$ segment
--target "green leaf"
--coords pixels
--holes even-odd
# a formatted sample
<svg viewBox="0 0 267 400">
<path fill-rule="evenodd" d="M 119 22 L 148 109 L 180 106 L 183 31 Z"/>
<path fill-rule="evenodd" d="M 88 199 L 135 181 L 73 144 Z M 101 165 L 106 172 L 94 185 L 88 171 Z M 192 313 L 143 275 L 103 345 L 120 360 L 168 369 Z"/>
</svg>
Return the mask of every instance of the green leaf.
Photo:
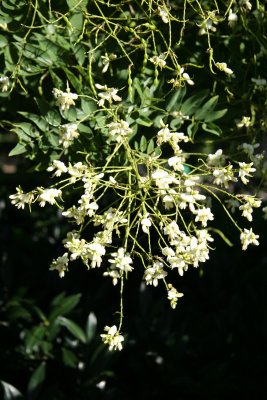
<svg viewBox="0 0 267 400">
<path fill-rule="evenodd" d="M 195 113 L 202 103 L 207 96 L 208 95 L 208 91 L 206 90 L 201 92 L 200 92 L 197 94 L 190 97 L 182 104 L 181 108 L 180 112 L 181 111 L 183 115 L 191 115 Z"/>
<path fill-rule="evenodd" d="M 69 81 L 77 93 L 81 93 L 82 89 L 82 82 L 80 81 L 79 80 L 75 74 L 67 68 L 63 68 L 64 71 Z"/>
<path fill-rule="evenodd" d="M 16 156 L 24 153 L 28 151 L 27 150 L 24 144 L 19 143 L 9 152 L 9 156 Z"/>
<path fill-rule="evenodd" d="M 202 126 L 203 130 L 207 132 L 211 133 L 217 136 L 220 136 L 222 134 L 222 130 L 217 125 L 210 123 L 209 124 L 203 123 Z"/>
<path fill-rule="evenodd" d="M 63 326 L 74 336 L 79 340 L 84 343 L 86 343 L 87 340 L 86 339 L 85 333 L 83 331 L 76 323 L 69 319 L 60 316 L 60 317 L 57 318 L 57 322 L 62 326 Z"/>
<path fill-rule="evenodd" d="M 96 111 L 97 107 L 97 105 L 95 101 L 87 99 L 82 98 L 81 101 L 81 108 L 83 112 L 87 115 L 89 115 L 95 111 Z"/>
<path fill-rule="evenodd" d="M 23 398 L 21 392 L 12 385 L 6 382 L 1 380 L 0 382 L 3 389 L 3 400 L 18 400 Z"/>
<path fill-rule="evenodd" d="M 77 112 L 76 108 L 71 107 L 71 108 L 67 109 L 69 110 L 61 111 L 61 113 L 62 117 L 66 119 L 67 121 L 72 122 L 76 121 L 77 119 Z"/>
<path fill-rule="evenodd" d="M 150 127 L 153 123 L 154 122 L 149 119 L 143 116 L 140 116 L 142 117 L 138 117 L 136 120 L 136 123 L 140 125 Z"/>
<path fill-rule="evenodd" d="M 27 354 L 31 354 L 33 352 L 38 350 L 43 339 L 46 333 L 47 328 L 45 326 L 41 325 L 42 326 L 37 326 L 27 333 L 26 340 L 26 352 Z"/>
<path fill-rule="evenodd" d="M 140 151 L 144 153 L 146 151 L 147 145 L 147 140 L 144 135 L 143 137 L 142 135 L 140 142 L 140 147 L 139 145 Z"/>
<path fill-rule="evenodd" d="M 94 313 L 92 312 L 90 312 L 87 319 L 86 330 L 87 343 L 88 342 L 90 342 L 94 337 L 96 333 L 97 323 L 97 319 Z"/>
<path fill-rule="evenodd" d="M 41 386 L 45 379 L 46 375 L 46 363 L 42 362 L 35 370 L 31 376 L 28 384 L 27 393 L 30 400 L 36 399 L 40 392 Z"/>
<path fill-rule="evenodd" d="M 154 150 L 154 143 L 153 139 L 151 139 L 148 144 L 147 149 L 147 154 L 152 154 Z"/>
<path fill-rule="evenodd" d="M 166 101 L 167 103 L 166 110 L 169 112 L 179 109 L 180 109 L 181 104 L 184 97 L 186 93 L 186 89 L 187 88 L 183 87 L 176 90 L 172 93 L 170 97 L 168 97 Z"/>
<path fill-rule="evenodd" d="M 14 125 L 14 131 L 18 132 L 21 130 L 28 136 L 34 138 L 39 136 L 39 132 L 36 126 L 35 126 L 30 123 L 26 122 L 22 122 L 20 123 L 16 123 L 18 124 Z"/>
<path fill-rule="evenodd" d="M 79 44 L 72 46 L 74 47 L 73 50 L 75 57 L 77 61 L 80 66 L 83 66 L 84 62 L 86 58 L 86 51 L 84 46 L 80 43 L 77 43 Z"/>
<path fill-rule="evenodd" d="M 223 110 L 214 111 L 209 114 L 206 115 L 204 120 L 206 121 L 204 122 L 211 122 L 221 118 L 222 117 L 227 113 L 228 109 L 221 109 Z"/>
<path fill-rule="evenodd" d="M 78 39 L 82 32 L 83 28 L 83 22 L 84 20 L 82 12 L 78 13 L 76 13 L 72 15 L 69 19 L 69 22 L 72 28 L 71 30 L 70 28 L 70 37 L 72 41 L 73 42 L 74 42 Z M 77 2 L 76 3 L 77 5 Z"/>
<path fill-rule="evenodd" d="M 205 116 L 211 112 L 212 111 L 213 111 L 218 101 L 219 96 L 217 95 L 218 96 L 211 97 L 207 102 L 202 105 L 200 109 L 196 111 L 195 115 L 195 119 L 200 120 L 205 120 Z"/>
<path fill-rule="evenodd" d="M 187 133 L 190 139 L 191 138 L 193 140 L 196 133 L 198 129 L 198 125 L 200 125 L 196 122 L 192 122 L 192 123 L 188 125 L 187 129 Z"/>
<path fill-rule="evenodd" d="M 35 123 L 38 128 L 43 131 L 47 130 L 49 125 L 48 124 L 45 120 L 45 119 L 38 115 L 32 113 L 24 112 L 19 112 L 19 114 L 23 116 L 27 119 Z"/>
<path fill-rule="evenodd" d="M 73 309 L 74 309 L 79 302 L 81 297 L 81 294 L 69 295 L 71 296 L 65 297 L 65 293 L 62 293 L 56 297 L 51 304 L 52 308 L 51 312 L 48 318 L 50 322 L 52 320 L 53 320 L 59 316 L 61 315 L 65 315 L 71 311 Z"/>
<path fill-rule="evenodd" d="M 179 129 L 181 127 L 182 123 L 183 120 L 180 118 L 175 118 L 171 121 L 170 126 L 170 128 L 173 129 Z"/>
<path fill-rule="evenodd" d="M 61 118 L 60 114 L 56 111 L 54 110 L 49 110 L 45 116 L 45 118 L 49 125 L 55 126 L 56 127 L 60 126 L 61 122 Z"/>
<path fill-rule="evenodd" d="M 74 352 L 68 349 L 64 348 L 62 348 L 62 357 L 63 363 L 67 366 L 72 368 L 76 368 L 78 364 L 79 360 L 75 354 L 74 353 Z"/>
<path fill-rule="evenodd" d="M 2 35 L 0 35 L 0 48 L 1 48 L 5 47 L 8 43 L 8 41 L 6 37 Z"/>
<path fill-rule="evenodd" d="M 76 10 L 79 7 L 86 7 L 88 2 L 88 0 L 67 0 L 67 2 L 69 9 L 73 9 L 75 7 Z"/>
</svg>

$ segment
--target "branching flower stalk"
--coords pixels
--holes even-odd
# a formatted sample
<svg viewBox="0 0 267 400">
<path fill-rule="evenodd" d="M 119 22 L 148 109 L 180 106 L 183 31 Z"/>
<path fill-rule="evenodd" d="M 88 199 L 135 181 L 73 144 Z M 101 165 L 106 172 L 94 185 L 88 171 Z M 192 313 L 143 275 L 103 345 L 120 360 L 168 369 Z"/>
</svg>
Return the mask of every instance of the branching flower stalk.
<svg viewBox="0 0 267 400">
<path fill-rule="evenodd" d="M 212 213 L 212 205 L 215 200 L 221 203 L 233 223 L 241 232 L 240 237 L 243 251 L 251 244 L 258 245 L 258 236 L 253 233 L 252 228 L 241 228 L 227 208 L 227 199 L 234 201 L 244 217 L 251 223 L 253 210 L 261 205 L 261 200 L 245 194 L 235 193 L 235 183 L 247 185 L 255 169 L 252 162 L 233 162 L 219 149 L 213 154 L 202 154 L 201 161 L 196 161 L 194 154 L 183 151 L 183 146 L 190 140 L 186 134 L 171 129 L 161 121 L 161 129 L 154 133 L 154 151 L 148 155 L 132 148 L 130 138 L 132 131 L 129 123 L 118 116 L 116 106 L 111 103 L 122 101 L 116 95 L 117 89 L 110 90 L 105 86 L 97 85 L 97 89 L 110 93 L 108 98 L 100 93 L 98 97 L 109 102 L 109 108 L 102 109 L 103 103 L 98 101 L 99 112 L 106 113 L 107 120 L 114 119 L 104 127 L 108 135 L 107 140 L 114 148 L 103 167 L 89 162 L 85 155 L 83 161 L 66 165 L 62 160 L 54 160 L 48 169 L 54 179 L 67 176 L 47 189 L 39 187 L 26 194 L 19 186 L 16 193 L 10 196 L 12 204 L 19 208 L 29 207 L 36 202 L 42 207 L 48 204 L 59 207 L 63 216 L 76 225 L 63 241 L 63 255 L 52 261 L 50 269 L 58 271 L 60 277 L 64 277 L 73 261 L 81 259 L 88 269 L 99 268 L 104 277 L 110 277 L 114 286 L 120 284 L 120 314 L 119 326 L 106 327 L 102 339 L 109 345 L 109 349 L 122 349 L 123 337 L 121 333 L 123 318 L 123 288 L 132 273 L 142 273 L 145 284 L 156 287 L 162 282 L 166 288 L 166 296 L 172 308 L 176 307 L 178 300 L 183 296 L 168 279 L 169 271 L 176 270 L 180 277 L 191 267 L 197 267 L 208 259 L 213 239 L 210 232 L 219 230 L 213 227 L 217 217 Z M 80 192 L 80 199 L 66 210 L 63 200 L 72 187 Z M 112 206 L 106 206 L 102 196 L 110 197 Z M 118 156 L 125 156 L 124 166 L 118 164 Z M 166 148 L 174 154 L 165 159 Z M 145 168 L 145 173 L 140 175 L 140 167 Z M 185 163 L 191 170 L 186 172 Z M 218 198 L 217 191 L 222 195 Z"/>
<path fill-rule="evenodd" d="M 24 32 L 22 44 L 14 37 L 10 42 L 16 43 L 10 54 L 18 48 L 16 63 L 13 70 L 8 51 L 7 70 L 1 71 L 0 82 L 1 95 L 6 96 L 15 89 L 16 81 L 23 88 L 36 73 L 38 90 L 43 95 L 38 104 L 41 116 L 21 112 L 31 123 L 14 123 L 13 130 L 21 138 L 17 155 L 28 151 L 33 160 L 40 148 L 49 157 L 50 163 L 47 169 L 53 183 L 47 188 L 39 186 L 26 193 L 19 185 L 16 192 L 10 196 L 11 203 L 18 208 L 32 207 L 36 202 L 40 207 L 55 206 L 72 227 L 62 241 L 62 254 L 51 263 L 50 269 L 58 272 L 60 278 L 64 277 L 73 263 L 79 260 L 89 269 L 96 269 L 118 289 L 120 296 L 117 321 L 105 327 L 101 337 L 110 350 L 122 350 L 124 341 L 122 333 L 124 313 L 123 293 L 131 276 L 136 273 L 145 285 L 155 287 L 163 285 L 171 308 L 175 309 L 183 294 L 175 287 L 186 272 L 207 261 L 217 235 L 230 244 L 218 221 L 215 204 L 219 204 L 229 220 L 239 233 L 242 250 L 247 250 L 249 245 L 259 245 L 259 236 L 252 231 L 253 211 L 261 206 L 261 199 L 247 187 L 265 161 L 257 138 L 236 147 L 232 156 L 218 146 L 211 152 L 204 140 L 203 150 L 194 147 L 194 137 L 197 131 L 220 136 L 222 131 L 214 122 L 226 113 L 227 109 L 216 110 L 218 95 L 201 94 L 199 87 L 201 79 L 214 79 L 213 94 L 218 86 L 225 87 L 227 95 L 233 95 L 228 86 L 236 77 L 235 65 L 230 57 L 226 60 L 217 58 L 218 38 L 223 37 L 225 41 L 227 29 L 233 32 L 242 22 L 247 32 L 252 33 L 245 20 L 252 10 L 251 2 L 245 0 L 225 2 L 144 0 L 140 2 L 90 2 L 83 0 L 71 7 L 67 1 L 65 14 L 49 3 L 49 13 L 39 9 L 37 0 L 29 9 L 29 25 Z M 252 132 L 256 120 L 254 111 L 243 110 L 228 134 L 235 130 Z M 262 95 L 266 89 L 266 78 L 256 75 L 249 80 L 251 95 Z M 187 47 L 194 37 L 194 55 Z M 53 85 L 48 95 L 45 89 L 46 82 Z M 193 95 L 184 100 L 187 90 Z M 248 64 L 247 71 L 257 68 Z M 30 49 L 36 49 L 36 54 L 30 54 Z M 263 132 L 266 123 L 261 121 Z"/>
</svg>

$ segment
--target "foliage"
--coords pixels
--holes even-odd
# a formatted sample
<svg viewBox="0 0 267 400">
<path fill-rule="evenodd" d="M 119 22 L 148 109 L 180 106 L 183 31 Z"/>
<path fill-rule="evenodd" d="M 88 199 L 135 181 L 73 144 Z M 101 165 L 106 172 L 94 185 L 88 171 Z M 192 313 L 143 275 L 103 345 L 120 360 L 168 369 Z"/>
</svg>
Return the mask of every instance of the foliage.
<svg viewBox="0 0 267 400">
<path fill-rule="evenodd" d="M 24 209 L 26 205 L 36 214 L 36 203 L 43 207 L 50 203 L 58 208 L 58 217 L 51 217 L 50 226 L 62 225 L 56 240 L 57 246 L 50 269 L 58 271 L 60 277 L 79 279 L 75 267 L 82 262 L 100 283 L 103 305 L 107 299 L 108 277 L 120 294 L 106 316 L 102 311 L 100 326 L 107 323 L 107 319 L 116 309 L 111 325 L 103 327 L 101 337 L 110 350 L 123 348 L 127 342 L 127 334 L 123 336 L 123 323 L 127 324 L 127 293 L 136 282 L 147 293 L 146 285 L 159 286 L 159 298 L 166 297 L 173 310 L 182 296 L 183 279 L 176 279 L 193 266 L 203 270 L 200 264 L 208 260 L 217 235 L 230 247 L 235 240 L 235 233 L 223 223 L 225 214 L 239 234 L 243 251 L 251 244 L 259 245 L 259 235 L 254 233 L 250 224 L 261 205 L 266 181 L 266 165 L 263 148 L 266 125 L 266 80 L 263 67 L 266 61 L 266 12 L 263 2 L 257 1 L 253 5 L 247 0 L 220 2 L 202 1 L 90 1 L 84 0 L 15 2 L 7 0 L 0 4 L 0 55 L 3 67 L 0 84 L 2 102 L 1 110 L 7 116 L 1 123 L 5 140 L 19 140 L 8 155 L 22 157 L 38 173 L 34 183 L 24 185 L 18 181 L 17 192 L 9 197 L 15 206 Z M 77 382 L 87 370 L 90 358 L 100 363 L 90 379 L 90 389 L 110 375 L 105 369 L 116 356 L 105 351 L 96 330 L 96 312 L 78 317 L 79 323 L 67 315 L 79 309 L 79 288 L 75 294 L 55 293 L 47 310 L 34 305 L 31 299 L 26 301 L 17 294 L 6 303 L 6 318 L 12 322 L 20 318 L 20 343 L 17 348 L 18 355 L 29 363 L 31 372 L 25 392 L 29 398 L 37 398 L 53 362 L 62 363 L 77 373 Z M 2 384 L 6 399 L 21 395 L 5 378 Z"/>
</svg>

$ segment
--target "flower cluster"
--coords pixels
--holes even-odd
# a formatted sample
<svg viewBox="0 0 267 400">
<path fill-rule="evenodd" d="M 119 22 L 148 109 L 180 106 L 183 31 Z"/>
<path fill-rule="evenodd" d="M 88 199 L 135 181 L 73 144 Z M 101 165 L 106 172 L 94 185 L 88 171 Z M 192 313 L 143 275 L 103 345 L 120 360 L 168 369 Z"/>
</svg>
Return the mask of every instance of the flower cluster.
<svg viewBox="0 0 267 400">
<path fill-rule="evenodd" d="M 88 269 L 96 268 L 115 285 L 119 286 L 121 295 L 119 328 L 115 325 L 105 327 L 105 332 L 100 336 L 110 349 L 121 350 L 124 339 L 120 332 L 123 315 L 122 295 L 125 281 L 141 267 L 144 285 L 156 287 L 160 285 L 165 286 L 167 299 L 172 309 L 176 307 L 179 299 L 183 296 L 170 281 L 175 272 L 181 278 L 189 268 L 198 268 L 200 264 L 208 260 L 214 238 L 211 232 L 219 232 L 213 227 L 216 222 L 216 215 L 213 205 L 214 201 L 219 201 L 230 219 L 239 230 L 242 249 L 246 250 L 249 245 L 259 245 L 258 236 L 253 232 L 251 227 L 245 228 L 240 227 L 230 214 L 236 211 L 249 222 L 252 222 L 254 209 L 261 207 L 261 200 L 248 193 L 243 194 L 238 192 L 242 185 L 246 188 L 256 171 L 259 155 L 254 153 L 259 146 L 245 143 L 238 149 L 238 156 L 244 153 L 249 162 L 242 161 L 239 157 L 233 161 L 221 148 L 210 154 L 196 154 L 187 152 L 183 149 L 191 139 L 184 133 L 170 128 L 174 125 L 170 119 L 173 115 L 160 119 L 152 139 L 153 149 L 146 154 L 137 147 L 132 148 L 130 138 L 133 133 L 131 125 L 132 118 L 121 111 L 119 107 L 113 107 L 113 103 L 122 100 L 117 94 L 118 89 L 96 84 L 97 89 L 101 90 L 97 95 L 97 102 L 101 116 L 107 113 L 102 133 L 108 136 L 109 153 L 103 165 L 98 166 L 97 161 L 89 162 L 89 157 L 85 153 L 83 161 L 68 164 L 59 159 L 53 160 L 47 170 L 59 181 L 49 188 L 38 187 L 27 194 L 18 186 L 17 193 L 10 196 L 12 204 L 23 209 L 35 202 L 42 207 L 48 204 L 56 206 L 60 209 L 61 215 L 70 221 L 74 226 L 62 241 L 63 247 L 62 255 L 52 261 L 50 269 L 57 271 L 61 279 L 67 273 L 70 264 L 80 259 Z M 78 123 L 72 122 L 59 126 L 60 142 L 64 148 L 68 148 L 78 136 Z M 53 89 L 58 105 L 63 112 L 73 105 L 77 95 L 72 95 L 68 89 L 66 93 Z M 150 60 L 162 69 L 165 65 L 163 57 L 155 57 Z M 192 85 L 190 77 L 181 70 L 182 78 Z M 71 202 L 69 195 L 72 191 L 67 188 L 75 189 L 75 200 Z M 227 69 L 226 65 L 220 64 L 218 68 Z M 140 173 L 143 167 L 146 173 Z M 152 151 L 157 148 L 158 152 Z"/>
</svg>

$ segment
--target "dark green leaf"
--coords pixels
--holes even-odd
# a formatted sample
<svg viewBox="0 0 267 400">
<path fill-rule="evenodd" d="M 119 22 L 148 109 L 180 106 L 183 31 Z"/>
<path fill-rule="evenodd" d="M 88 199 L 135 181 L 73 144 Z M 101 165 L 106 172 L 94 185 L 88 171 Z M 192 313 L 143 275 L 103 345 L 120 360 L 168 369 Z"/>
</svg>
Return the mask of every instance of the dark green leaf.
<svg viewBox="0 0 267 400">
<path fill-rule="evenodd" d="M 154 143 L 153 139 L 151 139 L 148 144 L 147 149 L 147 154 L 149 154 L 153 153 L 154 149 Z"/>
<path fill-rule="evenodd" d="M 187 133 L 190 139 L 191 138 L 193 140 L 196 133 L 198 129 L 198 123 L 196 122 L 192 122 L 187 128 Z"/>
<path fill-rule="evenodd" d="M 48 124 L 45 120 L 45 119 L 38 115 L 32 113 L 24 112 L 19 112 L 19 114 L 23 116 L 36 124 L 36 125 L 40 130 L 44 131 L 48 128 Z"/>
<path fill-rule="evenodd" d="M 35 370 L 31 376 L 28 384 L 27 393 L 30 400 L 35 399 L 36 399 L 40 392 L 41 386 L 45 379 L 46 373 L 46 363 L 42 362 Z"/>
<path fill-rule="evenodd" d="M 58 112 L 54 110 L 49 110 L 45 116 L 46 121 L 51 125 L 57 127 L 61 124 L 61 118 Z"/>
<path fill-rule="evenodd" d="M 37 326 L 27 333 L 26 340 L 26 352 L 27 354 L 31 354 L 33 352 L 38 350 L 41 343 L 46 333 L 46 327 L 41 325 L 42 326 Z"/>
<path fill-rule="evenodd" d="M 89 115 L 94 112 L 97 108 L 97 105 L 95 101 L 87 99 L 83 99 L 82 97 L 81 102 L 81 108 L 83 112 L 87 115 Z"/>
<path fill-rule="evenodd" d="M 140 125 L 150 127 L 153 123 L 154 122 L 149 119 L 143 116 L 140 116 L 142 117 L 138 117 L 136 120 L 136 123 Z"/>
<path fill-rule="evenodd" d="M 77 294 L 66 297 L 64 293 L 62 293 L 53 300 L 52 305 L 52 309 L 48 319 L 51 321 L 52 320 L 61 315 L 65 315 L 68 313 L 79 303 L 81 295 Z"/>
<path fill-rule="evenodd" d="M 211 122 L 221 118 L 222 117 L 226 114 L 228 110 L 226 109 L 221 109 L 223 110 L 214 111 L 210 113 L 205 116 L 205 122 Z"/>
<path fill-rule="evenodd" d="M 166 110 L 169 112 L 176 110 L 179 110 L 183 99 L 186 93 L 186 89 L 187 88 L 183 87 L 176 90 L 172 93 L 170 97 L 167 98 L 166 103 L 167 103 Z"/>
<path fill-rule="evenodd" d="M 203 102 L 206 97 L 207 97 L 208 93 L 208 91 L 202 91 L 197 94 L 190 97 L 182 104 L 180 111 L 181 111 L 183 115 L 193 115 Z"/>
<path fill-rule="evenodd" d="M 222 134 L 222 130 L 216 125 L 211 123 L 208 124 L 204 123 L 202 125 L 203 130 L 205 131 L 213 134 L 219 136 Z"/>
<path fill-rule="evenodd" d="M 196 119 L 199 120 L 205 120 L 205 116 L 213 111 L 218 101 L 219 96 L 213 96 L 215 97 L 211 97 L 207 102 L 202 105 L 200 109 L 196 111 L 195 116 Z"/>
<path fill-rule="evenodd" d="M 78 364 L 79 360 L 75 354 L 74 353 L 74 352 L 68 349 L 64 348 L 62 348 L 62 355 L 63 363 L 67 366 L 72 368 L 76 368 Z"/>
<path fill-rule="evenodd" d="M 83 331 L 76 323 L 69 319 L 60 316 L 60 317 L 57 318 L 57 322 L 62 326 L 63 326 L 74 336 L 79 340 L 84 343 L 86 343 L 86 337 L 84 332 Z"/>
<path fill-rule="evenodd" d="M 145 136 L 142 136 L 140 142 L 140 147 L 139 145 L 140 151 L 144 153 L 146 151 L 147 145 L 147 140 Z"/>
</svg>

